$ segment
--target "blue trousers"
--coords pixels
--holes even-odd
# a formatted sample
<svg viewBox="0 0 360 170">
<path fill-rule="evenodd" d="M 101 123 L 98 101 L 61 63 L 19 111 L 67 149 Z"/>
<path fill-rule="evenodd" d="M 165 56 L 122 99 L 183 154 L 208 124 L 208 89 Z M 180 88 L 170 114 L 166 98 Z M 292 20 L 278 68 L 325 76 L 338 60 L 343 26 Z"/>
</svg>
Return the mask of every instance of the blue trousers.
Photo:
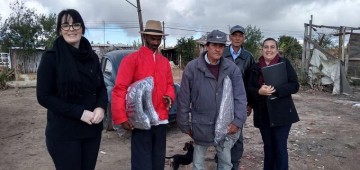
<svg viewBox="0 0 360 170">
<path fill-rule="evenodd" d="M 288 170 L 288 161 L 287 142 L 289 134 L 291 128 L 291 124 L 289 125 L 273 127 L 264 126 L 260 128 L 260 130 L 262 138 L 264 145 L 264 170 Z"/>
<path fill-rule="evenodd" d="M 145 130 L 135 129 L 132 131 L 131 142 L 131 170 L 163 170 L 165 165 L 166 143 L 166 131 L 167 125 L 161 124 L 162 125 L 152 126 L 150 130 Z"/>
<path fill-rule="evenodd" d="M 240 135 L 241 135 L 242 131 L 238 131 L 238 132 L 232 135 L 227 135 L 222 143 L 221 141 L 220 144 L 215 147 L 216 151 L 215 160 L 217 164 L 217 170 L 232 170 L 233 168 L 232 160 L 231 149 L 238 140 Z M 194 144 L 193 168 L 193 170 L 201 170 L 205 169 L 204 162 L 205 153 L 207 149 L 207 146 L 202 146 Z"/>
<path fill-rule="evenodd" d="M 244 151 L 243 142 L 243 128 L 241 128 L 240 133 L 239 139 L 236 141 L 231 149 L 231 160 L 232 166 L 231 170 L 238 170 L 239 168 L 240 160 L 242 156 Z M 218 158 L 216 153 L 214 158 L 216 163 L 218 163 Z"/>
</svg>

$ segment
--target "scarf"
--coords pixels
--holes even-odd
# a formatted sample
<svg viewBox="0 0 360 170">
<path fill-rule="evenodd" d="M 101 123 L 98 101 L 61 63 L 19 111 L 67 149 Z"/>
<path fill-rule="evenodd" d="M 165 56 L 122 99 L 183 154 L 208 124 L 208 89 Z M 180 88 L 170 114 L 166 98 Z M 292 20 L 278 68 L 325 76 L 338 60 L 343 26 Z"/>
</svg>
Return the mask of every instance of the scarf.
<svg viewBox="0 0 360 170">
<path fill-rule="evenodd" d="M 64 40 L 63 36 L 60 36 L 54 41 L 53 48 L 55 50 L 56 60 L 56 66 L 58 69 L 59 78 L 58 76 L 59 92 L 60 96 L 66 98 L 72 98 L 77 97 L 77 93 L 80 88 L 81 79 L 76 64 L 77 60 L 83 62 L 93 59 L 92 50 L 91 46 L 88 40 L 84 37 L 81 38 L 79 48 L 76 48 L 69 44 Z"/>
<path fill-rule="evenodd" d="M 275 64 L 279 62 L 279 54 L 278 54 L 270 61 L 269 65 L 266 64 L 265 59 L 262 55 L 259 59 L 259 61 L 258 65 L 260 69 L 259 72 L 260 73 L 258 81 L 260 85 L 260 87 L 264 84 L 264 80 L 262 74 L 261 68 Z"/>
</svg>

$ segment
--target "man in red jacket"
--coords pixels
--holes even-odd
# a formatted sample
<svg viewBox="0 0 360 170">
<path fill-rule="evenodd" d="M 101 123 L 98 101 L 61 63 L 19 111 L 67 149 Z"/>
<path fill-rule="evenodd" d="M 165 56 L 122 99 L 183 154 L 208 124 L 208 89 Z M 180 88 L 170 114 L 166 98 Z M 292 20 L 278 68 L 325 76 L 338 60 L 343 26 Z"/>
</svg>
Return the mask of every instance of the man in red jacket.
<svg viewBox="0 0 360 170">
<path fill-rule="evenodd" d="M 120 65 L 112 95 L 112 116 L 115 125 L 120 124 L 124 129 L 132 131 L 131 144 L 131 169 L 134 170 L 152 169 L 153 170 L 164 169 L 166 146 L 166 125 L 168 122 L 169 110 L 175 97 L 171 68 L 168 60 L 158 52 L 158 48 L 161 43 L 162 36 L 166 36 L 164 35 L 160 21 L 148 20 L 145 27 L 145 30 L 140 32 L 143 36 L 145 45 L 135 52 L 130 54 L 124 58 Z M 134 82 L 150 76 L 152 76 L 154 80 L 154 87 L 152 95 L 152 102 L 160 120 L 160 124 L 156 126 L 152 126 L 150 130 L 143 130 L 135 128 L 132 125 L 128 120 L 126 112 L 125 99 L 128 87 Z"/>
</svg>

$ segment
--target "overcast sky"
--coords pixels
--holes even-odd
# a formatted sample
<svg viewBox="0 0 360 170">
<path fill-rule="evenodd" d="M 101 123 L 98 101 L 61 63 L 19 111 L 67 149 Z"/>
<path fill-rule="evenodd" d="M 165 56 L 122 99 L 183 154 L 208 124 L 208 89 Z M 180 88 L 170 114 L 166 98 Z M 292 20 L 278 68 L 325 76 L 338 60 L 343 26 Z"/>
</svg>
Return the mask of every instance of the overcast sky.
<svg viewBox="0 0 360 170">
<path fill-rule="evenodd" d="M 239 24 L 245 27 L 249 25 L 255 26 L 260 29 L 265 37 L 270 37 L 277 38 L 281 35 L 286 35 L 293 36 L 300 40 L 304 37 L 304 23 L 308 23 L 312 14 L 313 16 L 313 24 L 331 26 L 339 26 L 360 27 L 360 0 L 226 0 L 222 1 L 216 0 L 141 0 L 142 15 L 144 23 L 144 27 L 147 20 L 152 19 L 164 21 L 165 25 L 165 32 L 170 35 L 167 37 L 166 46 L 175 45 L 178 38 L 193 36 L 198 39 L 201 35 L 214 29 L 218 29 L 227 33 L 229 32 L 229 27 Z M 130 44 L 135 40 L 139 40 L 139 27 L 137 9 L 125 0 L 31 0 L 25 1 L 28 8 L 35 8 L 38 13 L 54 13 L 58 14 L 62 9 L 71 8 L 78 10 L 83 17 L 86 25 L 89 28 L 85 36 L 91 41 L 95 43 L 105 43 L 103 42 Z M 4 22 L 11 12 L 8 5 L 15 0 L 0 0 L 0 6 L 1 22 Z M 319 29 L 318 32 L 325 32 L 330 30 L 323 29 Z M 131 2 L 136 5 L 136 0 L 128 0 Z"/>
</svg>

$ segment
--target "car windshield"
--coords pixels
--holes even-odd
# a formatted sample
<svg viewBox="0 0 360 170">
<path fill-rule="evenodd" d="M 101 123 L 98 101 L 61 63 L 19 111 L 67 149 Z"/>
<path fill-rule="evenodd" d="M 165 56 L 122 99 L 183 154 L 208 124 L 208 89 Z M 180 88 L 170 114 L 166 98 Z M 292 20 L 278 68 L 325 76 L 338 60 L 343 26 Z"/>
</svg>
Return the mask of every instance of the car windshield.
<svg viewBox="0 0 360 170">
<path fill-rule="evenodd" d="M 104 75 L 105 74 L 106 74 L 110 76 L 111 76 L 112 72 L 112 68 L 113 70 L 111 63 L 107 58 L 105 61 Z"/>
</svg>

